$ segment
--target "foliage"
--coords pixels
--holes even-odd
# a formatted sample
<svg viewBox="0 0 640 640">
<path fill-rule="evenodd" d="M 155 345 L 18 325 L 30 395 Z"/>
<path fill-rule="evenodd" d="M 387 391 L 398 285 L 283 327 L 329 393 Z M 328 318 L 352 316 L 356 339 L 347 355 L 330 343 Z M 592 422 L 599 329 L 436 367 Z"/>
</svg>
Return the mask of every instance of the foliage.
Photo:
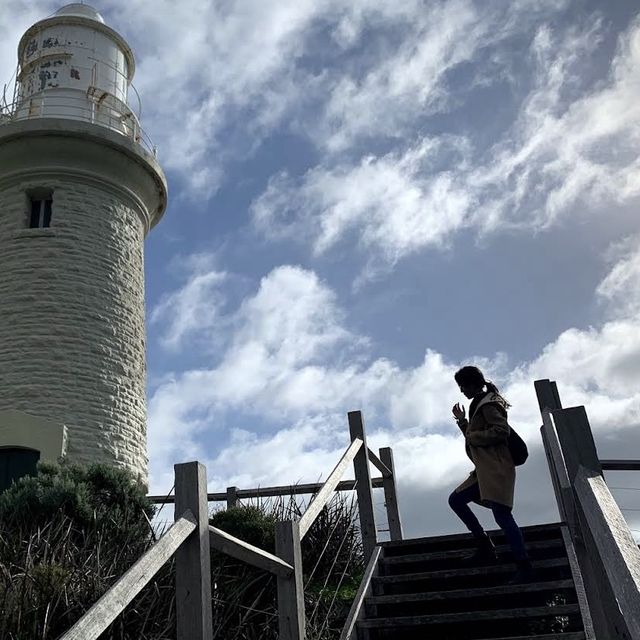
<svg viewBox="0 0 640 640">
<path fill-rule="evenodd" d="M 40 464 L 38 476 L 23 478 L 0 496 L 0 610 L 4 613 L 0 619 L 0 637 L 8 640 L 53 639 L 69 628 L 151 544 L 149 520 L 156 510 L 146 498 L 144 489 L 127 471 L 98 464 L 87 466 Z M 174 591 L 165 588 L 170 584 L 170 566 L 157 581 L 155 594 L 147 589 L 103 637 L 107 639 L 123 638 L 169 638 L 166 616 L 149 618 L 149 606 L 170 609 Z"/>
<path fill-rule="evenodd" d="M 37 478 L 23 478 L 0 497 L 0 636 L 4 640 L 53 640 L 66 630 L 153 544 L 155 537 L 149 525 L 156 509 L 147 500 L 143 489 L 128 472 L 103 465 L 78 466 L 41 464 Z M 362 573 L 362 553 L 352 504 L 337 494 L 334 500 L 323 510 L 303 541 L 303 564 L 309 640 L 336 639 Z M 212 557 L 212 605 L 215 637 L 227 640 L 277 640 L 276 578 L 265 572 L 215 552 Z M 167 640 L 175 637 L 175 563 L 168 562 L 102 636 L 102 640 Z M 276 521 L 301 517 L 300 504 L 293 498 L 261 501 L 212 514 L 211 524 L 273 554 Z"/>
<path fill-rule="evenodd" d="M 302 554 L 308 639 L 315 640 L 337 638 L 360 581 L 363 571 L 362 549 L 358 530 L 355 521 L 355 505 L 337 493 L 334 498 L 321 512 L 302 542 Z M 211 563 L 220 571 L 220 581 L 214 581 L 214 637 L 227 638 L 254 638 L 262 640 L 277 640 L 277 627 L 276 581 L 271 575 L 215 553 Z M 254 503 L 214 513 L 210 521 L 212 525 L 271 553 L 275 553 L 275 522 L 286 520 L 298 520 L 302 513 L 301 505 L 293 498 L 281 499 L 259 500 Z"/>
</svg>

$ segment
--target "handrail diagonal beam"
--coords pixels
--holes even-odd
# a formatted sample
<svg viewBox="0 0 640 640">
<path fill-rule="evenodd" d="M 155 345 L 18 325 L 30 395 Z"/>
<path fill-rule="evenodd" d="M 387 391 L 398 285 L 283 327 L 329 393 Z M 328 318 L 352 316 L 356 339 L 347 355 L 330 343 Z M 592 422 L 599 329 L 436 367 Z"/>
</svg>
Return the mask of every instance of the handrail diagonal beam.
<svg viewBox="0 0 640 640">
<path fill-rule="evenodd" d="M 340 636 L 340 640 L 351 640 L 355 630 L 355 626 L 362 612 L 365 598 L 370 590 L 372 577 L 377 573 L 378 567 L 378 561 L 381 551 L 381 546 L 376 546 L 372 554 L 357 592 L 352 604 L 344 626 Z"/>
<path fill-rule="evenodd" d="M 299 522 L 300 538 L 302 539 L 309 529 L 332 495 L 342 476 L 362 446 L 364 441 L 356 437 L 352 442 L 322 487 L 308 507 L 302 516 Z"/>
<path fill-rule="evenodd" d="M 268 571 L 280 577 L 287 578 L 292 575 L 294 570 L 292 566 L 278 557 L 239 539 L 224 531 L 210 525 L 209 528 L 210 547 L 214 549 L 241 561 L 246 562 L 254 566 Z"/>
<path fill-rule="evenodd" d="M 196 521 L 191 511 L 186 511 L 146 553 L 79 619 L 59 640 L 96 640 L 104 631 L 146 585 L 196 528 Z"/>
<path fill-rule="evenodd" d="M 627 523 L 615 500 L 611 494 L 603 477 L 595 472 L 581 465 L 578 470 L 575 482 L 575 492 L 596 547 L 597 552 L 625 625 L 627 625 L 629 637 L 640 638 L 640 569 L 640 552 Z"/>
<path fill-rule="evenodd" d="M 368 447 L 368 454 L 369 460 L 382 474 L 382 478 L 388 478 L 392 477 L 393 473 L 389 467 Z"/>
</svg>

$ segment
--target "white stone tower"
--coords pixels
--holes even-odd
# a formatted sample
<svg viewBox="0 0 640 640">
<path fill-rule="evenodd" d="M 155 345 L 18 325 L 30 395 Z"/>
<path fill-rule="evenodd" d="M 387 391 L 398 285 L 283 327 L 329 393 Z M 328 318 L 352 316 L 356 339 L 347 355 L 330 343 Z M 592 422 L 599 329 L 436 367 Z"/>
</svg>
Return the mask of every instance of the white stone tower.
<svg viewBox="0 0 640 640">
<path fill-rule="evenodd" d="M 16 83 L 12 104 L 5 104 L 0 115 L 0 449 L 40 451 L 42 457 L 54 457 L 57 448 L 65 449 L 69 459 L 80 462 L 103 461 L 129 468 L 147 482 L 143 244 L 146 234 L 160 220 L 167 203 L 166 179 L 127 99 L 135 61 L 128 45 L 90 6 L 74 3 L 30 27 L 19 42 Z"/>
</svg>

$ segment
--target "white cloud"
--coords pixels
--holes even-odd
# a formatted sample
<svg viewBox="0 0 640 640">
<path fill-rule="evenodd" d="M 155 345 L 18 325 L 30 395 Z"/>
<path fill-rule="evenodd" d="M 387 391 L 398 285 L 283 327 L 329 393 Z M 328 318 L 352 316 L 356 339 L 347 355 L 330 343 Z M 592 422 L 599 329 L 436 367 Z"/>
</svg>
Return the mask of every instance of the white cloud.
<svg viewBox="0 0 640 640">
<path fill-rule="evenodd" d="M 640 315 L 640 236 L 633 236 L 625 239 L 612 248 L 612 258 L 614 262 L 612 269 L 599 285 L 596 292 L 602 301 L 608 305 L 612 313 L 617 316 L 630 317 Z"/>
<path fill-rule="evenodd" d="M 588 61 L 600 41 L 603 27 L 596 17 L 583 29 L 555 30 L 549 26 L 540 27 L 530 47 L 535 70 L 533 87 L 522 103 L 517 119 L 498 142 L 483 153 L 471 137 L 441 135 L 424 138 L 384 155 L 366 155 L 357 161 L 328 160 L 297 178 L 283 174 L 273 177 L 264 193 L 253 202 L 252 210 L 257 228 L 270 238 L 301 238 L 312 243 L 316 254 L 354 237 L 370 262 L 391 266 L 401 258 L 426 248 L 445 246 L 458 231 L 472 227 L 480 233 L 494 233 L 510 228 L 538 231 L 554 223 L 560 217 L 610 209 L 635 201 L 640 193 L 640 162 L 637 151 L 640 134 L 640 86 L 635 73 L 640 64 L 640 22 L 636 21 L 622 34 L 606 81 L 588 79 Z M 367 109 L 354 102 L 354 121 L 367 123 Z M 371 110 L 378 101 L 371 97 Z"/>
<path fill-rule="evenodd" d="M 463 226 L 470 206 L 470 197 L 463 185 L 458 183 L 455 173 L 449 171 L 433 172 L 429 170 L 435 158 L 443 150 L 464 160 L 465 140 L 456 138 L 426 139 L 400 156 L 394 153 L 378 158 L 370 156 L 363 158 L 357 166 L 320 167 L 309 171 L 299 183 L 283 174 L 272 179 L 265 193 L 252 204 L 255 224 L 266 233 L 280 237 L 312 237 L 315 254 L 322 254 L 351 232 L 358 235 L 361 248 L 383 254 L 385 262 L 393 263 L 402 256 L 429 245 L 439 245 L 455 230 Z"/>
<path fill-rule="evenodd" d="M 557 381 L 565 406 L 585 403 L 598 441 L 605 444 L 607 453 L 622 454 L 621 438 L 640 422 L 640 316 L 608 320 L 598 327 L 566 330 L 544 348 L 538 357 L 513 367 L 503 354 L 452 363 L 442 354 L 427 349 L 422 364 L 404 369 L 388 359 L 373 356 L 368 342 L 348 329 L 334 292 L 311 271 L 283 265 L 263 278 L 257 290 L 228 315 L 226 349 L 215 366 L 180 374 L 156 387 L 150 402 L 150 447 L 154 487 L 166 490 L 171 462 L 197 457 L 208 462 L 212 490 L 222 490 L 226 485 L 250 486 L 315 481 L 327 475 L 348 443 L 347 410 L 363 409 L 371 447 L 393 446 L 407 529 L 416 536 L 428 526 L 430 530 L 455 527 L 455 521 L 446 511 L 446 495 L 470 470 L 460 436 L 450 416 L 451 405 L 460 399 L 452 375 L 459 366 L 473 362 L 494 379 L 513 405 L 510 419 L 530 444 L 533 458 L 520 473 L 518 503 L 522 521 L 529 523 L 556 517 L 539 439 L 540 419 L 532 381 L 546 377 Z M 601 282 L 624 282 L 635 253 L 627 245 Z M 437 511 L 437 523 L 426 516 Z"/>
<path fill-rule="evenodd" d="M 184 339 L 189 334 L 203 334 L 212 341 L 211 330 L 217 327 L 220 317 L 220 312 L 224 302 L 222 287 L 227 278 L 227 274 L 215 269 L 214 263 L 209 256 L 199 254 L 189 258 L 186 264 L 175 264 L 180 268 L 186 268 L 189 274 L 187 285 L 173 292 L 165 293 L 150 314 L 150 323 L 155 324 L 160 323 L 165 325 L 160 339 L 164 347 L 175 351 L 183 345 Z"/>
</svg>

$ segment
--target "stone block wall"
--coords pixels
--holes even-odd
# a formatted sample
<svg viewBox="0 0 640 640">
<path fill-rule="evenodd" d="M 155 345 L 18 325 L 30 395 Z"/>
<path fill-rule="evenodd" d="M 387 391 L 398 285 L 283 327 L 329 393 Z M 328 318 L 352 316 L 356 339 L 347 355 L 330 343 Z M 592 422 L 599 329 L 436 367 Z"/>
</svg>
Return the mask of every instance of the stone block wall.
<svg viewBox="0 0 640 640">
<path fill-rule="evenodd" d="M 147 480 L 143 247 L 144 231 L 139 204 L 101 182 L 69 178 L 0 186 L 0 410 L 20 410 L 68 426 L 68 458 L 79 462 L 104 461 L 127 467 Z M 53 189 L 52 221 L 49 229 L 28 229 L 28 190 L 47 188 Z"/>
</svg>

